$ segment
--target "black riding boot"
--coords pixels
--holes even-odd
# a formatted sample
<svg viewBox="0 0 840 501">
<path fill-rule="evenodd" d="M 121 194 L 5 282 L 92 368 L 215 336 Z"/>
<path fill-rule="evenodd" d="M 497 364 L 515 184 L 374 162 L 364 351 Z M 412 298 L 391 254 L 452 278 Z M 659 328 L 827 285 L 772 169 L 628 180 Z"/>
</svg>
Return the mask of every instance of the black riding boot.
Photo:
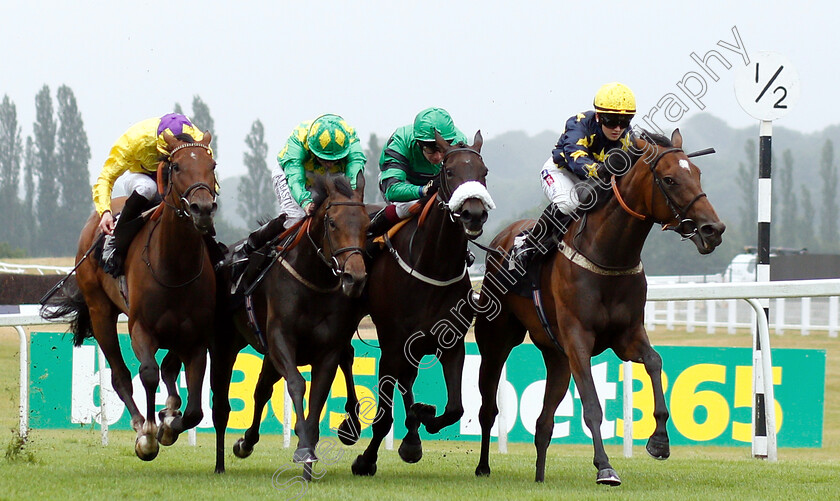
<svg viewBox="0 0 840 501">
<path fill-rule="evenodd" d="M 544 211 L 533 228 L 516 237 L 512 251 L 513 255 L 511 265 L 512 267 L 514 259 L 518 266 L 525 270 L 533 256 L 537 254 L 543 255 L 548 253 L 552 249 L 556 248 L 558 243 L 562 238 L 571 222 L 573 217 L 558 211 L 552 202 Z"/>
<path fill-rule="evenodd" d="M 378 237 L 388 231 L 393 225 L 387 218 L 385 214 L 386 209 L 384 208 L 374 214 L 371 218 L 371 222 L 366 235 L 370 238 Z"/>
<path fill-rule="evenodd" d="M 116 278 L 124 274 L 124 263 L 127 252 L 133 238 L 142 227 L 145 221 L 143 218 L 139 217 L 148 205 L 150 201 L 137 192 L 133 192 L 126 201 L 122 211 L 118 214 L 113 236 L 107 239 L 103 249 L 101 266 L 103 270 Z"/>
<path fill-rule="evenodd" d="M 242 242 L 234 248 L 226 263 L 231 265 L 231 274 L 232 292 L 239 290 L 241 280 L 249 266 L 249 258 L 252 253 L 266 244 L 281 233 L 284 229 L 284 225 L 286 217 L 283 213 L 254 231 Z"/>
</svg>

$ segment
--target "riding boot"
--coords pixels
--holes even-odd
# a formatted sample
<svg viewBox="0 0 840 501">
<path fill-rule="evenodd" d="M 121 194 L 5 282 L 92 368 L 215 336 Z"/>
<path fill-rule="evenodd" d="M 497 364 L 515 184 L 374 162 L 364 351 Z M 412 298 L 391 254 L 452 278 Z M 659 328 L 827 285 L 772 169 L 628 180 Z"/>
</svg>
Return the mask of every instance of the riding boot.
<svg viewBox="0 0 840 501">
<path fill-rule="evenodd" d="M 124 274 L 124 263 L 127 252 L 133 238 L 142 227 L 146 221 L 140 216 L 150 201 L 137 192 L 133 192 L 126 201 L 122 210 L 116 217 L 116 223 L 113 235 L 106 239 L 103 250 L 101 266 L 103 270 L 116 278 Z"/>
<path fill-rule="evenodd" d="M 374 214 L 371 218 L 371 222 L 366 235 L 370 238 L 374 238 L 383 234 L 389 230 L 394 225 L 388 218 L 386 214 L 387 206 Z"/>
<path fill-rule="evenodd" d="M 544 211 L 533 228 L 515 237 L 509 269 L 513 269 L 515 265 L 525 271 L 533 256 L 537 254 L 544 255 L 557 246 L 570 224 L 572 219 L 571 215 L 565 214 L 556 209 L 554 204 L 550 204 Z M 535 231 L 539 228 L 543 229 L 540 234 L 535 235 Z"/>
<path fill-rule="evenodd" d="M 232 293 L 240 291 L 240 283 L 246 274 L 245 271 L 249 269 L 250 255 L 255 251 L 261 248 L 283 231 L 286 217 L 283 213 L 277 217 L 271 220 L 252 232 L 246 239 L 234 248 L 231 254 L 222 266 L 230 264 L 231 273 Z"/>
</svg>

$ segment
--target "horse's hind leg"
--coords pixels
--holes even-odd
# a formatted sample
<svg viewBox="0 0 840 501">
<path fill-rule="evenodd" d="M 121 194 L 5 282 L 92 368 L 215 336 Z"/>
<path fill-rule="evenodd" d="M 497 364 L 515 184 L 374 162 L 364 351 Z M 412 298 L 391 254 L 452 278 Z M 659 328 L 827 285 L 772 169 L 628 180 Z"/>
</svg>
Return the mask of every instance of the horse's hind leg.
<svg viewBox="0 0 840 501">
<path fill-rule="evenodd" d="M 465 333 L 459 333 L 461 339 L 453 346 L 443 352 L 440 359 L 442 366 L 444 379 L 447 387 L 447 403 L 443 413 L 435 418 L 435 407 L 427 404 L 415 403 L 411 409 L 429 433 L 438 433 L 441 429 L 458 421 L 464 413 L 462 401 L 462 379 L 465 356 L 465 349 L 463 339 Z"/>
<path fill-rule="evenodd" d="M 197 347 L 186 357 L 185 368 L 185 373 L 188 393 L 187 402 L 183 415 L 168 416 L 162 423 L 158 431 L 158 439 L 163 444 L 164 440 L 173 444 L 182 432 L 198 425 L 204 416 L 201 406 L 201 396 L 207 361 L 207 351 L 202 347 Z"/>
<path fill-rule="evenodd" d="M 345 410 L 346 414 L 344 419 L 338 428 L 337 435 L 342 443 L 349 446 L 354 445 L 358 440 L 360 436 L 361 428 L 359 417 L 359 401 L 356 393 L 352 369 L 354 358 L 354 350 L 351 344 L 348 344 L 342 352 L 339 364 L 345 379 L 347 396 L 346 399 Z"/>
<path fill-rule="evenodd" d="M 162 429 L 166 429 L 175 417 L 181 416 L 180 408 L 182 403 L 177 383 L 177 378 L 180 373 L 182 364 L 180 359 L 174 351 L 170 350 L 164 358 L 160 366 L 161 378 L 167 389 L 168 394 L 165 406 L 159 413 L 159 418 L 162 425 Z M 159 441 L 161 445 L 168 446 L 172 445 L 177 439 L 178 435 L 170 433 L 166 433 L 159 436 Z"/>
<path fill-rule="evenodd" d="M 554 418 L 557 408 L 564 397 L 568 389 L 571 375 L 568 358 L 553 347 L 542 350 L 547 373 L 543 407 L 536 423 L 534 440 L 537 454 L 535 477 L 535 481 L 543 482 L 545 478 L 545 473 L 547 450 L 551 440 L 555 423 Z"/>
<path fill-rule="evenodd" d="M 254 412 L 251 426 L 247 429 L 242 438 L 238 439 L 234 445 L 233 450 L 235 455 L 240 458 L 246 458 L 252 453 L 255 445 L 259 442 L 260 436 L 259 431 L 263 410 L 273 393 L 273 386 L 281 377 L 270 360 L 265 359 L 255 387 L 254 396 Z"/>
<path fill-rule="evenodd" d="M 622 360 L 643 363 L 646 371 L 650 378 L 654 399 L 654 416 L 656 424 L 654 431 L 646 445 L 647 452 L 656 459 L 667 459 L 670 455 L 669 439 L 667 429 L 669 414 L 664 396 L 661 374 L 662 370 L 662 361 L 660 355 L 651 347 L 644 326 L 639 326 L 634 336 L 631 336 L 629 342 L 613 350 Z"/>
</svg>

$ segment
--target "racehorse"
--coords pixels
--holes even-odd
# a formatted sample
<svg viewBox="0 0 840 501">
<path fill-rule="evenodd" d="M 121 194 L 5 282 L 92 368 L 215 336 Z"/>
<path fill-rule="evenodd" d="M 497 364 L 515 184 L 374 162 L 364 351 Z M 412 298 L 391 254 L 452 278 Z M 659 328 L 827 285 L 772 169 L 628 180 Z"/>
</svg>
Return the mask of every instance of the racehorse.
<svg viewBox="0 0 840 501">
<path fill-rule="evenodd" d="M 214 326 L 216 282 L 204 235 L 213 232 L 213 218 L 216 210 L 215 163 L 209 145 L 212 137 L 207 131 L 202 141 L 196 142 L 188 135 L 164 136 L 170 153 L 159 165 L 158 181 L 163 200 L 157 219 L 145 223 L 129 246 L 125 262 L 125 297 L 117 280 L 108 275 L 94 260 L 83 259 L 100 235 L 98 214 L 93 212 L 81 232 L 76 261 L 78 289 L 47 305 L 44 318 L 58 318 L 70 313 L 75 345 L 79 346 L 86 337 L 93 336 L 103 351 L 112 371 L 112 385 L 130 413 L 132 427 L 137 433 L 135 452 L 140 459 L 150 461 L 158 455 L 159 445 L 172 445 L 181 432 L 197 425 L 202 418 L 201 393 L 209 345 Z M 185 365 L 188 393 L 187 406 L 181 416 L 181 399 L 173 383 L 170 387 L 165 409 L 160 412 L 161 425 L 158 429 L 154 413 L 156 392 L 162 370 L 154 358 L 158 349 L 167 349 L 171 358 Z M 127 313 L 132 348 L 140 364 L 139 375 L 145 390 L 146 412 L 144 417 L 135 404 L 132 394 L 132 378 L 120 352 L 116 324 L 119 313 Z M 164 379 L 174 380 L 177 372 L 169 377 L 165 374 L 173 365 L 163 363 Z M 114 199 L 113 210 L 121 208 L 124 200 Z"/>
<path fill-rule="evenodd" d="M 535 441 L 537 456 L 535 481 L 544 482 L 546 454 L 552 435 L 555 411 L 566 393 L 572 374 L 581 399 L 584 421 L 592 436 L 598 484 L 620 485 L 620 478 L 610 464 L 601 437 L 602 412 L 591 373 L 590 358 L 610 347 L 621 360 L 643 363 L 652 383 L 656 427 L 645 448 L 655 458 L 666 459 L 670 454 L 666 423 L 669 416 L 664 397 L 661 379 L 661 358 L 651 346 L 643 322 L 647 285 L 640 259 L 643 244 L 654 223 L 662 224 L 664 229 L 674 229 L 693 242 L 701 254 L 711 253 L 721 242 L 725 228 L 701 188 L 700 171 L 682 150 L 682 137 L 677 129 L 670 140 L 662 136 L 647 134 L 648 141 L 635 138 L 634 162 L 628 157 L 626 175 L 612 178 L 612 197 L 602 190 L 596 207 L 572 223 L 559 246 L 561 251 L 547 258 L 539 277 L 544 316 L 540 317 L 534 298 L 526 298 L 509 292 L 498 277 L 502 259 L 489 253 L 474 332 L 481 356 L 479 387 L 482 399 L 479 418 L 482 431 L 481 450 L 476 476 L 490 475 L 489 450 L 491 428 L 498 412 L 496 394 L 503 365 L 514 347 L 523 342 L 526 329 L 542 354 L 547 371 L 543 409 L 536 422 Z M 491 244 L 492 248 L 510 251 L 515 237 L 529 221 L 520 221 L 510 225 L 497 235 Z"/>
<path fill-rule="evenodd" d="M 370 267 L 366 306 L 377 331 L 380 348 L 378 395 L 379 408 L 372 426 L 373 437 L 367 448 L 351 465 L 355 475 L 375 475 L 377 467 L 378 448 L 393 424 L 393 399 L 395 387 L 400 391 L 406 411 L 407 432 L 399 449 L 400 458 L 412 464 L 422 458 L 422 446 L 418 431 L 420 423 L 432 434 L 456 422 L 463 414 L 461 380 L 465 356 L 464 337 L 475 315 L 470 303 L 472 289 L 467 272 L 466 256 L 468 239 L 479 237 L 493 202 L 486 188 L 487 169 L 480 154 L 483 139 L 478 131 L 471 146 L 461 143 L 452 146 L 436 133 L 436 142 L 444 156 L 437 182 L 439 187 L 436 195 L 426 205 L 423 215 L 410 221 L 390 239 L 385 238 L 390 252 L 379 255 Z M 447 387 L 448 399 L 444 412 L 436 418 L 434 406 L 414 402 L 413 386 L 424 355 L 436 355 L 442 366 Z"/>
<path fill-rule="evenodd" d="M 295 244 L 285 244 L 264 278 L 253 291 L 251 306 L 237 307 L 233 315 L 221 315 L 231 320 L 217 329 L 217 339 L 211 351 L 211 386 L 213 390 L 213 416 L 216 433 L 216 473 L 224 473 L 224 438 L 230 412 L 229 389 L 236 354 L 249 343 L 258 351 L 266 355 L 254 394 L 255 405 L 253 424 L 234 445 L 234 454 L 243 458 L 249 456 L 259 439 L 259 427 L 264 407 L 271 396 L 274 383 L 284 376 L 296 415 L 295 433 L 300 439 L 292 460 L 305 464 L 304 478 L 310 480 L 312 464 L 317 460 L 315 449 L 319 439 L 319 420 L 341 357 L 349 350 L 349 359 L 352 363 L 351 339 L 361 319 L 360 299 L 367 277 L 362 253 L 369 220 L 363 201 L 365 176 L 360 172 L 355 192 L 345 177 L 315 177 L 311 190 L 316 208 L 313 215 L 304 219 L 296 234 Z M 306 383 L 297 366 L 311 364 L 311 385 L 308 403 L 308 415 L 304 415 L 303 401 Z M 355 408 L 357 402 L 348 396 L 348 408 Z M 353 387 L 352 378 L 348 378 L 348 387 Z M 249 317 L 248 308 L 254 311 Z"/>
</svg>

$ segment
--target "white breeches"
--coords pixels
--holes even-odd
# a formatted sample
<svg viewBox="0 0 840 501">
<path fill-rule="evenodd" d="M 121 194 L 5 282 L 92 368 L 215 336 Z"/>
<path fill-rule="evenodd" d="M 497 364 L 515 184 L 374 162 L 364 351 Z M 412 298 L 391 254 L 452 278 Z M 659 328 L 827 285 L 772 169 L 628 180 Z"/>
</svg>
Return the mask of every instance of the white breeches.
<svg viewBox="0 0 840 501">
<path fill-rule="evenodd" d="M 153 198 L 157 192 L 157 184 L 153 177 L 143 173 L 127 172 L 123 179 L 123 185 L 128 196 L 130 196 L 132 192 L 136 192 L 149 200 Z"/>
<path fill-rule="evenodd" d="M 550 201 L 554 203 L 561 212 L 565 214 L 571 214 L 580 204 L 577 194 L 573 187 L 580 181 L 570 170 L 558 168 L 550 156 L 543 166 L 541 172 L 541 184 L 545 195 Z"/>
<path fill-rule="evenodd" d="M 286 218 L 284 225 L 287 229 L 305 217 L 306 213 L 294 199 L 289 189 L 285 174 L 281 167 L 277 164 L 272 171 L 272 179 L 274 191 L 280 206 L 280 213 L 285 214 Z"/>
</svg>

